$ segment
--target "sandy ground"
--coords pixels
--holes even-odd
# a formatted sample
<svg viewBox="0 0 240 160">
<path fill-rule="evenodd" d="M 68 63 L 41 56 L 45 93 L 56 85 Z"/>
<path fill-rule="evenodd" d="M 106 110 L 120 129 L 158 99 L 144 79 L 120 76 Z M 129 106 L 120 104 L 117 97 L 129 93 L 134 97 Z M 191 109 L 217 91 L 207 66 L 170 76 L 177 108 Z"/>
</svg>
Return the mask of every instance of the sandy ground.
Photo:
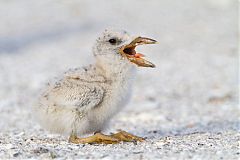
<svg viewBox="0 0 240 160">
<path fill-rule="evenodd" d="M 73 0 L 69 1 L 57 0 L 30 1 L 26 0 L 18 1 L 2 1 L 0 3 L 0 129 L 0 159 L 52 158 L 67 159 L 155 159 L 238 159 L 240 155 L 240 111 L 238 99 L 238 46 L 237 10 L 238 2 L 234 0 L 212 0 L 194 1 L 190 0 L 176 1 L 153 0 L 145 1 L 134 0 L 112 1 L 81 1 Z M 114 118 L 107 133 L 120 128 L 147 138 L 146 142 L 137 144 L 127 143 L 112 145 L 79 145 L 69 144 L 66 137 L 50 134 L 36 123 L 31 113 L 31 107 L 43 87 L 48 80 L 72 67 L 83 66 L 93 61 L 91 50 L 92 45 L 98 34 L 108 27 L 124 28 L 133 34 L 151 37 L 160 41 L 159 45 L 138 48 L 144 53 L 157 65 L 157 69 L 139 69 L 138 75 L 134 88 L 132 99 L 125 109 Z"/>
</svg>

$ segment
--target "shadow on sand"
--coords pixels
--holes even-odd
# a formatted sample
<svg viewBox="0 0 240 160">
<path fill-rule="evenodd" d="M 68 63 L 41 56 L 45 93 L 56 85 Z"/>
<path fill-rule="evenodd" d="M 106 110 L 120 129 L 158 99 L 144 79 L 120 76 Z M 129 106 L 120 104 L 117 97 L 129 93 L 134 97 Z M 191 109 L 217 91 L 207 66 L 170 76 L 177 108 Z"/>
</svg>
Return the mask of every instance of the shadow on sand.
<svg viewBox="0 0 240 160">
<path fill-rule="evenodd" d="M 197 123 L 196 123 L 190 126 L 186 126 L 177 128 L 174 128 L 170 130 L 157 130 L 147 131 L 149 132 L 145 134 L 149 139 L 156 138 L 160 138 L 168 136 L 181 136 L 195 134 L 199 133 L 200 134 L 208 133 L 215 134 L 219 134 L 225 132 L 231 131 L 240 132 L 240 122 L 238 121 L 212 121 L 205 124 Z"/>
</svg>

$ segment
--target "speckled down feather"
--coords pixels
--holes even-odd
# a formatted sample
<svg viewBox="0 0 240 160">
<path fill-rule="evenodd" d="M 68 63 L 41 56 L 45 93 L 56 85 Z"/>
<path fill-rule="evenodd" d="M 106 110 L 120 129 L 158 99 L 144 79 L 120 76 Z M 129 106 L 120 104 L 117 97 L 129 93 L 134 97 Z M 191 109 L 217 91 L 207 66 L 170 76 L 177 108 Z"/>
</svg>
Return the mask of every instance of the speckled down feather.
<svg viewBox="0 0 240 160">
<path fill-rule="evenodd" d="M 94 47 L 94 55 L 96 59 L 96 63 L 94 65 L 90 65 L 86 67 L 71 69 L 66 72 L 58 79 L 54 82 L 50 83 L 40 98 L 38 104 L 35 108 L 35 112 L 42 125 L 50 131 L 69 135 L 72 133 L 79 135 L 101 131 L 106 127 L 110 119 L 114 115 L 124 107 L 130 97 L 131 83 L 134 77 L 136 67 L 123 57 L 117 53 L 117 46 L 110 46 L 106 43 L 110 37 L 117 37 L 123 41 L 128 42 L 132 38 L 124 31 L 110 31 L 106 30 L 103 34 L 97 41 Z"/>
</svg>

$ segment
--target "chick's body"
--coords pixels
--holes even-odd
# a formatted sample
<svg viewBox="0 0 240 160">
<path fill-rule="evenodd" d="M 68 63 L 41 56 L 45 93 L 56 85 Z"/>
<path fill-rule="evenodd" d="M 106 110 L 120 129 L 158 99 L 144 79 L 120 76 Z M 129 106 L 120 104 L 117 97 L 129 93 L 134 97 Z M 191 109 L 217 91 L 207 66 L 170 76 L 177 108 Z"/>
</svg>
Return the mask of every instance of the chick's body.
<svg viewBox="0 0 240 160">
<path fill-rule="evenodd" d="M 70 70 L 64 74 L 62 79 L 49 86 L 40 99 L 38 110 L 39 116 L 44 127 L 51 131 L 59 133 L 70 134 L 74 132 L 79 135 L 101 131 L 106 125 L 111 117 L 119 111 L 126 103 L 129 97 L 132 78 L 134 77 L 135 67 L 125 62 L 123 62 L 116 67 L 111 69 L 113 66 L 105 64 L 104 66 L 92 65 L 87 67 Z"/>
</svg>

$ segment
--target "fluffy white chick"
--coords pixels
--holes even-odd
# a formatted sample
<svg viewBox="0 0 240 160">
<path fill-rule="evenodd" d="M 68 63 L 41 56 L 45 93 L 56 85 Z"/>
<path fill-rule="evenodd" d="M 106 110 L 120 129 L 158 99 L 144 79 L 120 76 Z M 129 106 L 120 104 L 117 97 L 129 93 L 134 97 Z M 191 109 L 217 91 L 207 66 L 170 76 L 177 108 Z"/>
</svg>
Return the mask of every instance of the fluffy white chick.
<svg viewBox="0 0 240 160">
<path fill-rule="evenodd" d="M 97 40 L 93 48 L 93 53 L 96 60 L 95 64 L 86 67 L 73 69 L 66 72 L 61 78 L 61 79 L 52 84 L 50 84 L 40 98 L 37 106 L 35 112 L 42 125 L 49 130 L 58 133 L 70 135 L 69 141 L 73 143 L 103 143 L 107 144 L 112 143 L 117 143 L 121 141 L 143 141 L 143 138 L 135 136 L 124 131 L 121 131 L 115 134 L 105 135 L 101 133 L 111 118 L 125 106 L 130 96 L 131 87 L 137 66 L 148 67 L 155 67 L 152 63 L 144 59 L 142 54 L 136 53 L 135 48 L 137 45 L 146 44 L 152 44 L 157 42 L 153 39 L 141 37 L 131 37 L 126 31 L 106 30 Z M 83 138 L 77 137 L 86 134 L 90 134 L 94 132 L 94 135 L 89 137 Z"/>
</svg>

